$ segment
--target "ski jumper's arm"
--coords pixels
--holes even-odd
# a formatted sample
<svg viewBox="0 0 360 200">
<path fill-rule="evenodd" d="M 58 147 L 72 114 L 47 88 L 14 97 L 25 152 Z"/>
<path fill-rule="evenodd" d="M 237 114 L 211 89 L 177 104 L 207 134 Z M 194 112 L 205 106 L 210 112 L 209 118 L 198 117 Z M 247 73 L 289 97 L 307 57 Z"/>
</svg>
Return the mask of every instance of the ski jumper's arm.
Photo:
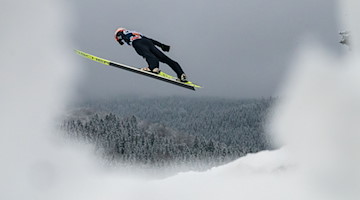
<svg viewBox="0 0 360 200">
<path fill-rule="evenodd" d="M 151 38 L 150 38 L 143 36 L 143 37 L 148 39 L 155 45 L 159 47 L 164 51 L 168 52 L 170 50 L 170 46 L 163 44 Z"/>
</svg>

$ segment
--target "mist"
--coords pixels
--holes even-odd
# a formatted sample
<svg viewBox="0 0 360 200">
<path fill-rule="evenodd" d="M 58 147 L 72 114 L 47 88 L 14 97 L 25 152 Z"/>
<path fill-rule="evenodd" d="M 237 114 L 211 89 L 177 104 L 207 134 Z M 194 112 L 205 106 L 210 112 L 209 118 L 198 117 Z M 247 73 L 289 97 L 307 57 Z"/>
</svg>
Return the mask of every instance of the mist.
<svg viewBox="0 0 360 200">
<path fill-rule="evenodd" d="M 99 160 L 93 156 L 91 147 L 76 145 L 62 138 L 56 129 L 57 117 L 61 115 L 67 104 L 71 103 L 77 81 L 82 72 L 77 70 L 78 62 L 73 55 L 73 46 L 70 34 L 73 27 L 72 9 L 67 2 L 34 0 L 30 2 L 20 2 L 6 1 L 2 4 L 4 12 L 0 14 L 3 19 L 0 23 L 3 28 L 1 40 L 0 107 L 1 111 L 0 142 L 0 155 L 2 159 L 0 167 L 0 199 L 64 199 L 68 200 L 123 199 L 260 199 L 268 198 L 279 199 L 359 199 L 359 134 L 360 104 L 359 49 L 359 31 L 357 22 L 359 3 L 352 1 L 339 1 L 339 20 L 352 30 L 354 50 L 342 57 L 330 51 L 319 42 L 304 39 L 291 65 L 291 69 L 280 91 L 280 100 L 270 120 L 271 132 L 277 136 L 279 143 L 286 146 L 280 150 L 249 155 L 229 164 L 200 173 L 192 172 L 184 173 L 162 180 L 149 180 L 127 176 L 120 170 L 109 170 L 99 165 Z"/>
<path fill-rule="evenodd" d="M 348 52 L 346 56 L 339 57 L 315 40 L 305 40 L 300 48 L 284 83 L 281 92 L 281 97 L 275 109 L 275 113 L 272 117 L 271 127 L 279 143 L 284 144 L 298 167 L 299 182 L 302 188 L 315 199 L 358 199 L 360 186 L 360 158 L 357 153 L 359 149 L 360 129 L 358 122 L 360 118 L 359 67 L 359 27 L 355 19 L 359 17 L 358 13 L 359 3 L 351 0 L 338 2 L 339 21 L 346 29 L 351 30 L 353 41 L 351 45 L 353 50 Z"/>
<path fill-rule="evenodd" d="M 95 166 L 87 154 L 79 148 L 74 149 L 70 148 L 62 142 L 56 131 L 57 119 L 64 109 L 72 94 L 72 87 L 75 83 L 73 78 L 79 74 L 72 67 L 74 63 L 71 50 L 71 40 L 69 40 L 70 21 L 72 10 L 62 1 L 46 1 L 36 0 L 34 1 L 2 1 L 1 24 L 2 29 L 1 42 L 1 55 L 0 89 L 1 93 L 0 104 L 0 119 L 1 123 L 0 130 L 0 155 L 1 159 L 0 174 L 0 199 L 65 199 L 63 195 L 67 191 L 71 191 L 77 184 L 72 180 L 74 176 L 82 179 L 85 177 L 76 163 L 86 164 L 91 170 Z"/>
</svg>

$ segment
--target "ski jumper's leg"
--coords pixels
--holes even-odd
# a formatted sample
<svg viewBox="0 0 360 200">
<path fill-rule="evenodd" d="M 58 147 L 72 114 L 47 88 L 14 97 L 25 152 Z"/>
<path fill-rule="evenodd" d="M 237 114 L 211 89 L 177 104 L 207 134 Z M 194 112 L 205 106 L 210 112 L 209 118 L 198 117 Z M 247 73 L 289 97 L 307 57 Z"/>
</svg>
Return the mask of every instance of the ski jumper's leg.
<svg viewBox="0 0 360 200">
<path fill-rule="evenodd" d="M 150 43 L 143 39 L 140 39 L 133 41 L 132 45 L 137 53 L 143 57 L 146 61 L 148 64 L 150 70 L 152 70 L 155 68 L 159 68 L 159 58 L 157 58 L 157 56 L 153 54 L 151 50 L 150 49 L 152 45 L 153 47 L 152 43 Z"/>
<path fill-rule="evenodd" d="M 162 52 L 157 48 L 153 45 L 152 45 L 150 49 L 151 51 L 160 61 L 161 62 L 165 63 L 171 67 L 173 71 L 177 74 L 178 78 L 184 73 L 180 65 L 175 61 L 171 59 Z"/>
</svg>

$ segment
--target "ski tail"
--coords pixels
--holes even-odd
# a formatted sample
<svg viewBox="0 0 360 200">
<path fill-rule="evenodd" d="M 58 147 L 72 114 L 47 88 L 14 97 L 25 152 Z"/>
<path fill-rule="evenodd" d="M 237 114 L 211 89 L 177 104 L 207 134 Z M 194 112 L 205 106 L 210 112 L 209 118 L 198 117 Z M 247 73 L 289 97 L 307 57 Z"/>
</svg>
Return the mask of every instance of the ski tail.
<svg viewBox="0 0 360 200">
<path fill-rule="evenodd" d="M 104 59 L 101 58 L 96 56 L 91 55 L 87 53 L 83 52 L 79 50 L 75 50 L 76 53 L 84 57 L 95 61 L 105 65 L 109 65 L 109 66 L 111 65 L 111 61 Z"/>
</svg>

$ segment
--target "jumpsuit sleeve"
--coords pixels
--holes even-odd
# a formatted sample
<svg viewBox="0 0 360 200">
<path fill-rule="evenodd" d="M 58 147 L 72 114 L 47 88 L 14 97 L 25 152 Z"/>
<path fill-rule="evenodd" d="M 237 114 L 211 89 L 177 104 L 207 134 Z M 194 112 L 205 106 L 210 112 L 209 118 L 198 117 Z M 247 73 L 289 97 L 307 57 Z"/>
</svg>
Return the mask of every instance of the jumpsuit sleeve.
<svg viewBox="0 0 360 200">
<path fill-rule="evenodd" d="M 153 44 L 161 48 L 163 51 L 168 52 L 170 50 L 170 46 L 163 44 L 153 39 L 145 37 L 146 38 L 150 40 Z"/>
<path fill-rule="evenodd" d="M 146 37 L 144 37 L 150 40 L 150 42 L 151 40 L 153 44 L 159 47 L 162 47 L 163 45 L 163 44 L 153 39 Z"/>
</svg>

